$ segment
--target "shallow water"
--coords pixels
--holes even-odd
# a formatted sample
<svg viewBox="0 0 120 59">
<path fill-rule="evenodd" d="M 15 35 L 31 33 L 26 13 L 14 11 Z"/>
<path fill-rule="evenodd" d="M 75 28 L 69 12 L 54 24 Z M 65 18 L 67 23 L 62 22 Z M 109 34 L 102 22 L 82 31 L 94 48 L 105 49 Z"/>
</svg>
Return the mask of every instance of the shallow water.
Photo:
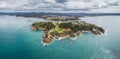
<svg viewBox="0 0 120 59">
<path fill-rule="evenodd" d="M 38 21 L 44 21 L 44 20 L 36 18 L 26 18 L 22 17 L 8 16 L 0 16 L 0 59 L 120 59 L 120 45 L 119 47 L 120 39 L 120 35 L 119 37 L 120 29 L 120 25 L 119 27 L 120 21 L 120 16 L 105 16 L 95 17 L 91 17 L 81 18 L 85 21 L 90 23 L 97 24 L 97 25 L 102 27 L 107 31 L 106 34 L 102 35 L 94 35 L 90 33 L 85 33 L 81 36 L 77 37 L 77 39 L 76 40 L 72 40 L 66 39 L 59 41 L 55 41 L 50 45 L 44 47 L 42 43 L 41 45 L 41 38 L 44 33 L 43 31 L 32 31 L 30 26 L 31 26 L 32 23 Z"/>
</svg>

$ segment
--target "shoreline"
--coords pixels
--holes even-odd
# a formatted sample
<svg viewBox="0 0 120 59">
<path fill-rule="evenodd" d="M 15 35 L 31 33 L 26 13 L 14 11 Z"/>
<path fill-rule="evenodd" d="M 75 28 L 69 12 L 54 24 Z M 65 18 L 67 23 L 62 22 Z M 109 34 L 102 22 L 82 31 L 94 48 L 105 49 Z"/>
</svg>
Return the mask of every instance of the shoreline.
<svg viewBox="0 0 120 59">
<path fill-rule="evenodd" d="M 84 31 L 79 35 L 77 37 L 77 35 L 74 37 L 73 38 L 69 36 L 62 37 L 58 37 L 58 38 L 53 37 L 53 41 L 55 38 L 56 41 L 60 41 L 65 39 L 66 38 L 67 38 L 71 40 L 76 40 L 77 38 L 78 37 L 85 33 L 91 33 L 92 35 L 92 32 L 88 31 Z M 41 42 L 44 46 L 49 45 L 53 43 L 54 43 L 54 41 L 50 43 L 45 43 L 41 41 Z M 102 34 L 100 35 L 105 35 L 103 34 Z M 95 36 L 100 36 L 98 35 L 97 35 Z"/>
</svg>

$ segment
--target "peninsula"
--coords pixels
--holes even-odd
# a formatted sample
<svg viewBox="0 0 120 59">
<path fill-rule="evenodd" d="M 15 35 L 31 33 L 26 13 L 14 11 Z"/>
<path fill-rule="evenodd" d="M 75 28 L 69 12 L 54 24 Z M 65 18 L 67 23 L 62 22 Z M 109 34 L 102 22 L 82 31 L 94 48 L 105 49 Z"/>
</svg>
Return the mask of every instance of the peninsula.
<svg viewBox="0 0 120 59">
<path fill-rule="evenodd" d="M 43 38 L 42 43 L 47 44 L 48 44 L 52 43 L 54 39 L 61 40 L 63 38 L 73 38 L 80 35 L 81 34 L 85 32 L 89 32 L 95 34 L 96 35 L 100 35 L 106 32 L 104 30 L 102 27 L 97 26 L 94 24 L 92 24 L 82 21 L 66 22 L 60 21 L 58 22 L 37 22 L 32 24 L 32 30 L 37 30 L 37 31 L 41 30 L 45 31 L 45 34 L 41 37 Z"/>
<path fill-rule="evenodd" d="M 74 20 L 72 21 L 76 20 L 80 20 L 79 17 L 71 16 L 64 16 L 52 15 L 45 15 L 40 17 L 46 20 L 57 21 L 69 21 Z"/>
</svg>

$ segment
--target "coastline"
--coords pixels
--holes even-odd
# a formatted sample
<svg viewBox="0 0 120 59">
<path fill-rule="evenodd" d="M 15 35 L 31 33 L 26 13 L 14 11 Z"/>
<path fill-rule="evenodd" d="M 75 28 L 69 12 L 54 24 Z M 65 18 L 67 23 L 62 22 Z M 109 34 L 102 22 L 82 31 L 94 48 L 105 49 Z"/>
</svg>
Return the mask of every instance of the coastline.
<svg viewBox="0 0 120 59">
<path fill-rule="evenodd" d="M 102 27 L 96 26 L 98 25 L 88 23 L 83 21 L 68 22 L 58 21 L 60 22 L 54 22 L 56 23 L 52 22 L 37 22 L 32 24 L 32 30 L 37 30 L 37 31 L 41 30 L 45 31 L 45 33 L 43 37 L 42 36 L 43 39 L 41 43 L 43 43 L 43 45 L 48 45 L 52 43 L 54 42 L 52 41 L 56 40 L 54 38 L 59 41 L 65 39 L 63 38 L 68 38 L 72 40 L 75 40 L 77 36 L 81 36 L 83 33 L 88 32 L 86 33 L 91 33 L 95 35 L 101 35 L 105 33 L 105 31 Z"/>
</svg>

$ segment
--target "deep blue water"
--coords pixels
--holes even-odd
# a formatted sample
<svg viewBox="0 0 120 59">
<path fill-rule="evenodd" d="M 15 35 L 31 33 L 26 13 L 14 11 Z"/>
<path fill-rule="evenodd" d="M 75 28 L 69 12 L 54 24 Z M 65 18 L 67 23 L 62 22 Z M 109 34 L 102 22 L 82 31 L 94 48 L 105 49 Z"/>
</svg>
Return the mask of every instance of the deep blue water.
<svg viewBox="0 0 120 59">
<path fill-rule="evenodd" d="M 96 24 L 99 26 L 103 27 L 107 32 L 103 35 L 94 35 L 90 33 L 85 33 L 81 36 L 77 37 L 77 39 L 76 40 L 72 40 L 66 39 L 59 41 L 55 40 L 53 44 L 44 47 L 42 43 L 41 45 L 41 38 L 44 33 L 43 31 L 32 31 L 30 26 L 33 23 L 28 21 L 31 20 L 35 22 L 38 21 L 43 21 L 42 19 L 32 18 L 17 17 L 13 16 L 0 16 L 0 59 L 120 59 L 120 24 L 120 16 L 105 16 L 95 17 L 91 17 L 81 18 L 85 21 L 91 23 Z"/>
</svg>

